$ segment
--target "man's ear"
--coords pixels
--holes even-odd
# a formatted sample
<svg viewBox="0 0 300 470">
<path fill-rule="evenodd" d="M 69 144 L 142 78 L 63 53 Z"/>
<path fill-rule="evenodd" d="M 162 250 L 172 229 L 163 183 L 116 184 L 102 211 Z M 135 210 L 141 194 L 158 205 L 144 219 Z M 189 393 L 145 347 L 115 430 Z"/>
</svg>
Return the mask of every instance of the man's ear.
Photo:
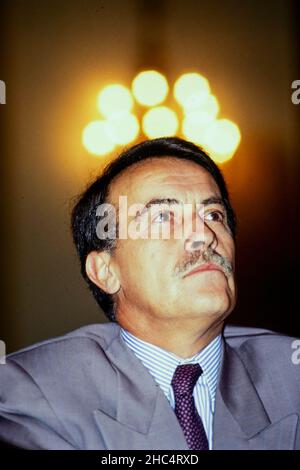
<svg viewBox="0 0 300 470">
<path fill-rule="evenodd" d="M 118 277 L 116 272 L 113 267 L 111 262 L 111 258 L 110 254 L 106 251 L 99 252 L 95 251 L 91 251 L 87 257 L 85 266 L 87 275 L 91 281 L 104 291 L 109 294 L 115 294 L 120 289 L 121 285 Z"/>
</svg>

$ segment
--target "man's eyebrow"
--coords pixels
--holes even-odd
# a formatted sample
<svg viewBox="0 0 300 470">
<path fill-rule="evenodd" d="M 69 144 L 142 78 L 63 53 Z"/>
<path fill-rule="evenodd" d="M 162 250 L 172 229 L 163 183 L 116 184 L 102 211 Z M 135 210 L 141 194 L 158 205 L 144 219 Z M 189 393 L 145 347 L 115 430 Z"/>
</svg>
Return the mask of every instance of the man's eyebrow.
<svg viewBox="0 0 300 470">
<path fill-rule="evenodd" d="M 179 200 L 174 198 L 153 198 L 145 204 L 142 210 L 137 212 L 135 216 L 135 218 L 136 218 L 142 215 L 146 212 L 148 211 L 148 209 L 155 205 L 163 205 L 161 204 L 174 205 L 174 204 L 179 205 L 183 203 Z M 217 204 L 221 205 L 225 207 L 224 201 L 221 197 L 211 196 L 201 201 L 200 204 L 207 205 L 213 204 Z"/>
<path fill-rule="evenodd" d="M 144 214 L 144 213 L 148 211 L 148 209 L 155 205 L 160 205 L 165 204 L 169 205 L 176 204 L 178 205 L 182 203 L 177 199 L 173 198 L 153 198 L 145 204 L 142 210 L 137 212 L 135 216 L 135 218 L 140 216 Z"/>
<path fill-rule="evenodd" d="M 211 196 L 201 201 L 200 204 L 207 205 L 213 204 L 217 204 L 221 205 L 225 207 L 225 205 L 224 201 L 221 197 Z"/>
</svg>

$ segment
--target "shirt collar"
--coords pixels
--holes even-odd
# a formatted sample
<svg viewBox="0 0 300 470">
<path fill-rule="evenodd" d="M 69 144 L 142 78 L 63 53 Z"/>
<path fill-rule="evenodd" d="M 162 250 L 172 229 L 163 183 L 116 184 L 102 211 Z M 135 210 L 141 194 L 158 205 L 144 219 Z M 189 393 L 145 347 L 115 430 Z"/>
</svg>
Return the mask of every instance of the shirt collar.
<svg viewBox="0 0 300 470">
<path fill-rule="evenodd" d="M 176 368 L 179 364 L 194 363 L 199 363 L 203 371 L 203 375 L 199 378 L 207 383 L 212 400 L 214 401 L 216 392 L 221 361 L 222 345 L 222 338 L 221 334 L 215 338 L 202 350 L 189 358 L 181 358 L 174 354 L 148 342 L 142 340 L 125 329 L 121 328 L 120 333 L 121 338 L 125 341 L 127 345 L 141 361 L 164 391 L 166 393 L 168 393 L 174 372 Z"/>
</svg>

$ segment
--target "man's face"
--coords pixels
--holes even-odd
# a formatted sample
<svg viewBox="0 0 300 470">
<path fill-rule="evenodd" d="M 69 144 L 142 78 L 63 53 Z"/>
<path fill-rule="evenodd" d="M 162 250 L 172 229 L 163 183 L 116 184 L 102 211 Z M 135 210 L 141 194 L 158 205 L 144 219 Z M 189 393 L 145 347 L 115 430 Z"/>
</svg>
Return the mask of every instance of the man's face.
<svg viewBox="0 0 300 470">
<path fill-rule="evenodd" d="M 128 217 L 128 224 L 133 222 L 143 224 L 147 218 L 149 238 L 145 239 L 118 239 L 115 250 L 112 254 L 111 262 L 119 279 L 121 287 L 117 295 L 117 319 L 122 326 L 122 318 L 126 318 L 126 323 L 134 322 L 135 318 L 143 316 L 146 322 L 160 320 L 172 321 L 186 319 L 197 319 L 205 324 L 225 318 L 232 310 L 235 304 L 234 253 L 234 242 L 227 224 L 226 213 L 222 203 L 217 200 L 221 198 L 219 189 L 212 176 L 204 169 L 195 163 L 182 159 L 166 157 L 152 159 L 131 167 L 113 181 L 110 192 L 109 200 L 117 209 L 120 195 L 127 196 L 128 207 L 137 203 L 145 204 L 155 200 L 172 200 L 168 207 L 155 204 L 140 217 Z M 187 225 L 187 230 L 180 239 L 174 237 L 174 221 L 173 212 L 185 204 L 192 204 L 192 226 Z M 171 226 L 171 237 L 164 239 L 151 239 L 150 229 L 161 227 L 168 222 Z M 196 267 L 210 262 L 218 268 L 191 273 Z M 196 205 L 208 200 L 201 210 L 196 211 Z M 195 228 L 196 218 L 200 224 L 197 232 Z"/>
</svg>

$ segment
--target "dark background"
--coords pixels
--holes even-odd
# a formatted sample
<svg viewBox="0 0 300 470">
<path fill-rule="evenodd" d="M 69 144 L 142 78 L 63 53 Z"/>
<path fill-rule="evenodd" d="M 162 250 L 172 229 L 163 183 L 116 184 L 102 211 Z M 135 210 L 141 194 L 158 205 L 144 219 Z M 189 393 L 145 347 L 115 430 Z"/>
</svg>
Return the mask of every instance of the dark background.
<svg viewBox="0 0 300 470">
<path fill-rule="evenodd" d="M 97 117 L 95 96 L 106 83 L 121 82 L 129 86 L 134 75 L 142 68 L 157 67 L 166 74 L 171 84 L 181 74 L 188 71 L 198 71 L 207 77 L 221 105 L 221 115 L 235 121 L 241 129 L 242 141 L 234 158 L 222 166 L 238 216 L 239 228 L 237 247 L 237 259 L 239 295 L 237 307 L 231 318 L 233 323 L 269 328 L 300 337 L 299 292 L 299 197 L 298 190 L 300 146 L 300 107 L 291 103 L 291 82 L 300 78 L 299 1 L 283 0 L 256 1 L 252 0 L 198 1 L 188 0 L 143 1 L 133 0 L 74 0 L 12 1 L 2 0 L 0 4 L 0 29 L 1 39 L 0 78 L 7 83 L 7 104 L 0 106 L 1 132 L 0 138 L 1 190 L 1 304 L 0 337 L 11 351 L 48 337 L 58 335 L 85 324 L 106 321 L 80 277 L 78 265 L 69 230 L 69 213 L 72 199 L 101 168 L 101 160 L 87 154 L 81 143 L 81 132 L 86 123 Z"/>
</svg>

